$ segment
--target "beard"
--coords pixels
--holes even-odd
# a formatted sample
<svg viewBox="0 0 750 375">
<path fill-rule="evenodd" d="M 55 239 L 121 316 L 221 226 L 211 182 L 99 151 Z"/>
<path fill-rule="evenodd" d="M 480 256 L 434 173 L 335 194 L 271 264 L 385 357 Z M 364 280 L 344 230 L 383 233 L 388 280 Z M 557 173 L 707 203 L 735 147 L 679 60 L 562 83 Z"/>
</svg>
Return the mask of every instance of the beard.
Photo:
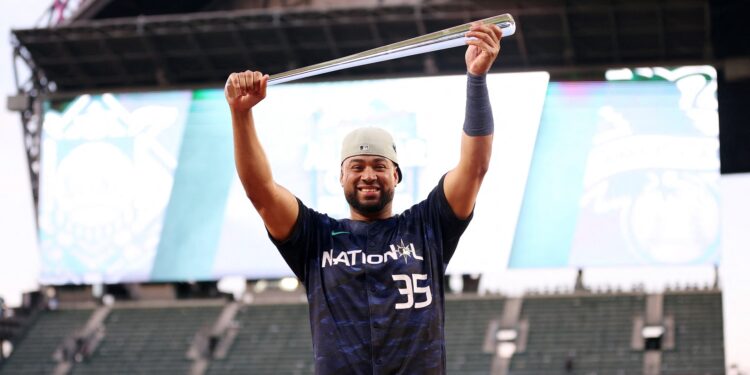
<svg viewBox="0 0 750 375">
<path fill-rule="evenodd" d="M 395 193 L 393 189 L 380 189 L 380 198 L 376 201 L 361 202 L 357 197 L 358 190 L 355 189 L 345 194 L 346 199 L 349 205 L 355 210 L 363 214 L 374 214 L 383 210 L 388 204 L 392 202 Z"/>
</svg>

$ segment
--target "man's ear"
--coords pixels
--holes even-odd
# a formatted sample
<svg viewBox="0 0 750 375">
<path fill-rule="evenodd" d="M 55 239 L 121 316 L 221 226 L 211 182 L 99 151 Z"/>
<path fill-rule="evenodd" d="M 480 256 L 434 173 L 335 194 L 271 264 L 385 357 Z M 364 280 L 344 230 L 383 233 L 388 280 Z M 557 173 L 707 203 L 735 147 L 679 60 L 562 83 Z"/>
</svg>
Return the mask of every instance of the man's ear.
<svg viewBox="0 0 750 375">
<path fill-rule="evenodd" d="M 343 177 L 344 179 L 343 172 L 343 164 L 340 169 L 340 183 L 343 188 L 344 184 Z"/>
</svg>

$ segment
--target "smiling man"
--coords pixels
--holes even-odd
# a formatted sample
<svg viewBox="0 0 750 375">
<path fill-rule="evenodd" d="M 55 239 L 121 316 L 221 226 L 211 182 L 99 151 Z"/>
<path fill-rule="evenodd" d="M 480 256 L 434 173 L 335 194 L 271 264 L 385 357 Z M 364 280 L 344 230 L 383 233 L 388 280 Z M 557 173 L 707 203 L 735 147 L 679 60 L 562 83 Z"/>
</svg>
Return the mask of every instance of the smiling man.
<svg viewBox="0 0 750 375">
<path fill-rule="evenodd" d="M 390 134 L 380 128 L 360 128 L 345 136 L 342 146 L 340 182 L 350 209 L 350 219 L 335 219 L 311 209 L 284 188 L 274 182 L 269 164 L 256 134 L 251 109 L 265 97 L 268 76 L 257 72 L 232 73 L 228 78 L 225 92 L 232 116 L 237 171 L 247 195 L 264 222 L 270 237 L 289 266 L 305 286 L 308 298 L 316 374 L 445 374 L 446 358 L 444 339 L 444 272 L 472 215 L 477 194 L 489 165 L 494 126 L 485 77 L 499 53 L 501 32 L 498 26 L 475 24 L 466 35 L 470 38 L 465 56 L 468 74 L 466 116 L 461 137 L 461 152 L 458 164 L 443 176 L 425 200 L 397 215 L 392 212 L 393 191 L 402 178 L 396 147 Z"/>
<path fill-rule="evenodd" d="M 391 216 L 391 210 L 395 187 L 402 177 L 397 158 L 396 147 L 390 135 L 384 130 L 377 128 L 361 128 L 350 133 L 345 137 L 342 147 L 341 182 L 350 210 L 352 220 L 385 219 Z"/>
</svg>

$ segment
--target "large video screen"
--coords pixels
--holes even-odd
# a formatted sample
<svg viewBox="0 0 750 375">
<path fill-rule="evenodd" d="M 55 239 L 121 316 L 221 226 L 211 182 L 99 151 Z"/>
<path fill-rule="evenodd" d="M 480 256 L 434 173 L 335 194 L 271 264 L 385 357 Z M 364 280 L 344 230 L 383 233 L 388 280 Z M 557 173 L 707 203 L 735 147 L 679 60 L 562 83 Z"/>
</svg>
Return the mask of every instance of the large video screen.
<svg viewBox="0 0 750 375">
<path fill-rule="evenodd" d="M 474 220 L 465 233 L 447 272 L 452 273 L 496 273 L 508 267 L 551 267 L 613 265 L 710 263 L 717 260 L 718 226 L 718 149 L 716 108 L 705 103 L 715 98 L 715 87 L 698 89 L 697 81 L 550 83 L 548 73 L 491 74 L 488 79 L 496 126 L 491 167 L 478 197 Z M 229 111 L 220 89 L 171 92 L 84 95 L 68 101 L 48 102 L 44 118 L 39 216 L 43 284 L 213 280 L 226 276 L 273 278 L 293 275 L 268 238 L 261 220 L 246 197 L 235 172 Z M 253 110 L 258 133 L 273 170 L 274 178 L 312 208 L 340 219 L 350 214 L 339 181 L 339 153 L 342 137 L 357 126 L 382 126 L 394 134 L 405 179 L 396 189 L 394 209 L 397 213 L 420 201 L 458 160 L 465 101 L 465 76 L 435 77 L 279 85 L 269 88 L 268 97 Z"/>
<path fill-rule="evenodd" d="M 566 267 L 719 264 L 719 146 L 715 70 L 709 67 L 686 67 L 681 69 L 637 69 L 629 81 L 608 82 L 554 83 L 548 89 L 521 212 L 516 229 L 509 267 Z"/>
<path fill-rule="evenodd" d="M 206 280 L 236 275 L 252 278 L 280 277 L 293 275 L 268 238 L 262 222 L 245 195 L 236 174 L 229 111 L 221 90 L 201 90 L 164 93 L 85 95 L 68 102 L 49 104 L 44 121 L 40 209 L 40 235 L 43 284 L 143 281 Z M 305 84 L 288 84 L 269 88 L 268 97 L 253 110 L 258 131 L 276 180 L 311 207 L 333 217 L 346 218 L 349 213 L 339 181 L 340 143 L 344 135 L 356 127 L 376 125 L 390 130 L 397 144 L 404 178 L 397 188 L 393 207 L 397 213 L 420 201 L 458 161 L 464 115 L 466 78 L 460 76 Z M 549 78 L 543 73 L 490 75 L 488 79 L 497 126 L 493 166 L 479 200 L 474 221 L 450 267 L 458 272 L 504 268 L 505 259 L 498 256 L 497 247 L 510 248 L 513 231 L 496 229 L 512 226 L 517 217 Z"/>
</svg>

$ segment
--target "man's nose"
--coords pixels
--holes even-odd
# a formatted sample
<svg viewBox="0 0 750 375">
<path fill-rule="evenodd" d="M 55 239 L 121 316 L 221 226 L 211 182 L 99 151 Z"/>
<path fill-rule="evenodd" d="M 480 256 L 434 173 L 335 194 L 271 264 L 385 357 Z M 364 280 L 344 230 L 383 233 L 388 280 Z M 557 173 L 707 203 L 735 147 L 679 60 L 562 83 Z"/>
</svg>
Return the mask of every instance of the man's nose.
<svg viewBox="0 0 750 375">
<path fill-rule="evenodd" d="M 361 176 L 362 180 L 367 181 L 373 181 L 377 179 L 377 176 L 373 168 L 369 167 L 366 167 L 363 172 Z"/>
</svg>

